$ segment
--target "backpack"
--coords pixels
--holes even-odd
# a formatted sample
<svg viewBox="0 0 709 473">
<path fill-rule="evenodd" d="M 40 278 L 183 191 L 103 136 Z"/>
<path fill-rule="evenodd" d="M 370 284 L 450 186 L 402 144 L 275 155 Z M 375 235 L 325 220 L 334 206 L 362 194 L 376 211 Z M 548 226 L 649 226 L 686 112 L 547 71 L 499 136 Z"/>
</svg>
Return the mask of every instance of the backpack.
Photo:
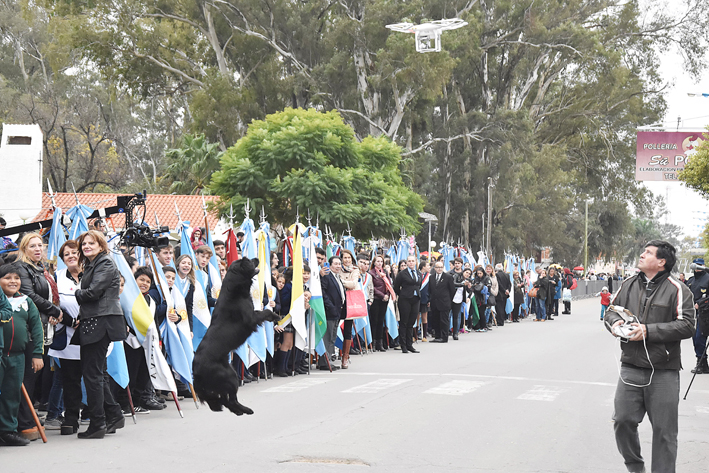
<svg viewBox="0 0 709 473">
<path fill-rule="evenodd" d="M 570 286 L 570 289 L 573 290 L 577 288 L 577 280 L 570 275 L 568 276 L 571 277 L 572 282 Z"/>
</svg>

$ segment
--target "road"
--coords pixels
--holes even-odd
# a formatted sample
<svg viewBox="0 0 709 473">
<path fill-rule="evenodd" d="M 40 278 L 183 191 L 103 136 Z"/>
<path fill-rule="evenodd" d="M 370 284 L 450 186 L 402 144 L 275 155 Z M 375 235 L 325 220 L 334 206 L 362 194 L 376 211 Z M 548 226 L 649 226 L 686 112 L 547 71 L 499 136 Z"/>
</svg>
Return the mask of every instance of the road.
<svg viewBox="0 0 709 473">
<path fill-rule="evenodd" d="M 447 344 L 418 343 L 419 355 L 393 351 L 353 357 L 350 370 L 275 379 L 247 385 L 239 390 L 239 400 L 256 411 L 252 416 L 237 417 L 229 413 L 215 413 L 183 400 L 184 419 L 180 418 L 174 407 L 139 417 L 137 426 L 127 419 L 126 427 L 100 441 L 79 441 L 50 430 L 47 445 L 35 440 L 29 447 L 0 449 L 2 472 L 67 472 L 124 471 L 135 466 L 144 471 L 198 472 L 269 471 L 298 472 L 341 471 L 425 472 L 436 471 L 494 472 L 622 472 L 626 470 L 615 446 L 612 425 L 612 401 L 617 380 L 618 343 L 604 330 L 598 318 L 599 299 L 590 299 L 573 303 L 573 314 L 540 324 L 527 320 L 488 332 L 467 334 Z M 709 375 L 698 376 L 687 401 L 680 401 L 679 472 L 706 472 L 709 443 Z M 689 382 L 694 359 L 690 341 L 683 341 L 682 395 Z M 651 431 L 647 420 L 640 425 L 643 451 L 649 462 Z"/>
</svg>

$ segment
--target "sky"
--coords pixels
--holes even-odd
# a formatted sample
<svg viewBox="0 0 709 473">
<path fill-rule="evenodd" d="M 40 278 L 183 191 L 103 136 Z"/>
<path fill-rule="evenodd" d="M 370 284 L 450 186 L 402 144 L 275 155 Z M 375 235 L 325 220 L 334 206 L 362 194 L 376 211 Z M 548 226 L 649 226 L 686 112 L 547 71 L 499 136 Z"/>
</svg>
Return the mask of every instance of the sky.
<svg viewBox="0 0 709 473">
<path fill-rule="evenodd" d="M 704 72 L 697 83 L 687 74 L 680 53 L 670 50 L 661 57 L 662 76 L 667 82 L 673 83 L 666 94 L 665 99 L 667 103 L 667 113 L 663 122 L 669 132 L 677 128 L 677 118 L 681 117 L 680 128 L 704 130 L 709 123 L 709 97 L 688 97 L 687 92 L 704 93 L 709 93 L 709 66 Z M 698 236 L 709 216 L 709 200 L 704 199 L 699 193 L 687 188 L 680 182 L 652 182 L 648 181 L 644 184 L 656 194 L 668 197 L 667 203 L 670 210 L 669 223 L 679 225 L 683 228 L 685 236 Z M 709 52 L 705 58 L 705 63 L 709 63 Z"/>
</svg>

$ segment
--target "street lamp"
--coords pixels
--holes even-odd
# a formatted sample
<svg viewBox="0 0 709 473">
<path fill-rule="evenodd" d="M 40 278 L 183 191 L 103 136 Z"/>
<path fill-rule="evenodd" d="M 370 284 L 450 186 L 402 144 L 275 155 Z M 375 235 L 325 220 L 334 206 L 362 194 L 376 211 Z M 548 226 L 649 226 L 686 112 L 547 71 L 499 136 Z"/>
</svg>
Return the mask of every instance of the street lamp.
<svg viewBox="0 0 709 473">
<path fill-rule="evenodd" d="M 432 222 L 438 222 L 438 218 L 434 215 L 424 212 L 419 212 L 419 217 L 429 224 L 429 234 L 427 239 L 428 241 L 428 247 L 429 261 L 431 257 L 431 250 L 432 246 L 435 246 L 435 242 L 431 241 L 432 235 Z"/>
</svg>

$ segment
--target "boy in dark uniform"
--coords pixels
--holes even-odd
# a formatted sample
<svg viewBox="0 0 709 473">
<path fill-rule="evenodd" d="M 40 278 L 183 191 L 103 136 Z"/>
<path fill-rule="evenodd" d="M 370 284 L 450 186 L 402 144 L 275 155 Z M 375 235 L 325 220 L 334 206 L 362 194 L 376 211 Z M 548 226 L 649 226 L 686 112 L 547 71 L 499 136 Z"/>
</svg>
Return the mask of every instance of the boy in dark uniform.
<svg viewBox="0 0 709 473">
<path fill-rule="evenodd" d="M 21 283 L 20 276 L 12 265 L 2 265 L 0 270 L 0 346 L 2 353 L 0 360 L 0 446 L 24 446 L 30 442 L 17 433 L 17 415 L 21 399 L 21 388 L 25 366 L 24 351 L 31 335 L 33 340 L 41 342 L 34 344 L 32 366 L 35 373 L 43 367 L 42 354 L 44 335 L 38 310 L 32 300 L 19 293 Z"/>
</svg>

